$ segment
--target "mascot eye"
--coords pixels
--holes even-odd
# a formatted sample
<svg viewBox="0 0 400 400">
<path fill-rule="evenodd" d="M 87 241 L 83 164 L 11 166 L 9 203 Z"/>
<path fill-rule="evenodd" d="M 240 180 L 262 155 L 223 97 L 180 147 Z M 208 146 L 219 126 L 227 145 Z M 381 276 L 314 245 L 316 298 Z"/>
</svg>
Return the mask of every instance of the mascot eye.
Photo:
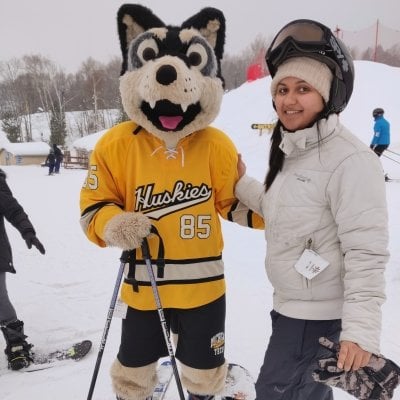
<svg viewBox="0 0 400 400">
<path fill-rule="evenodd" d="M 155 40 L 151 38 L 152 39 L 146 39 L 142 41 L 138 47 L 137 52 L 137 54 L 140 59 L 143 63 L 145 63 L 156 58 L 159 52 L 159 50 L 157 44 Z"/>
<path fill-rule="evenodd" d="M 155 58 L 156 57 L 156 53 L 154 49 L 152 48 L 147 48 L 143 50 L 142 56 L 145 61 L 148 61 Z"/>
<path fill-rule="evenodd" d="M 207 63 L 208 61 L 208 55 L 206 50 L 202 44 L 198 43 L 195 43 L 189 46 L 187 53 L 186 53 L 190 64 L 200 70 L 202 70 Z"/>
</svg>

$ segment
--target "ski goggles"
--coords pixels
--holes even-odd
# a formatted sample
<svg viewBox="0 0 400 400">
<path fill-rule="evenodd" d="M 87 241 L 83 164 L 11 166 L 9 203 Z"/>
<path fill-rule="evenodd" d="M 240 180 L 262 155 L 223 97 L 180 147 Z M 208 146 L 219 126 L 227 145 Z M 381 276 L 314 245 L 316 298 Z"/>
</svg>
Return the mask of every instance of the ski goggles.
<svg viewBox="0 0 400 400">
<path fill-rule="evenodd" d="M 266 60 L 271 74 L 274 75 L 278 66 L 289 57 L 300 56 L 306 54 L 331 58 L 335 63 L 335 48 L 339 48 L 336 40 L 329 28 L 315 21 L 302 19 L 293 21 L 288 24 L 281 29 L 274 39 L 269 48 L 266 55 Z M 332 69 L 336 67 L 337 63 L 331 65 Z"/>
</svg>

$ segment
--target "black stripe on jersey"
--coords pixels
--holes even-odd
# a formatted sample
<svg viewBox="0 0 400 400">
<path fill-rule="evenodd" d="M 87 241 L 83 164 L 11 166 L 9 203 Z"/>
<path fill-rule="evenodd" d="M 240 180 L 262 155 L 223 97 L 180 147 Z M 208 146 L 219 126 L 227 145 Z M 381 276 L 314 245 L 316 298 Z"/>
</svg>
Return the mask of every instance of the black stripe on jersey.
<svg viewBox="0 0 400 400">
<path fill-rule="evenodd" d="M 227 214 L 227 219 L 232 222 L 233 222 L 233 218 L 232 214 L 236 209 L 239 203 L 238 201 L 237 201 L 233 203 L 228 213 Z"/>
<path fill-rule="evenodd" d="M 252 217 L 253 215 L 253 211 L 251 210 L 249 210 L 247 214 L 247 221 L 248 227 L 253 228 L 253 221 Z"/>
<path fill-rule="evenodd" d="M 138 125 L 140 126 L 137 126 L 133 132 L 134 135 L 137 135 L 140 131 L 142 128 L 142 126 Z"/>
<path fill-rule="evenodd" d="M 208 257 L 201 258 L 187 259 L 181 259 L 177 260 L 171 259 L 164 259 L 165 263 L 165 265 L 170 264 L 194 264 L 198 263 L 205 262 L 220 260 L 222 259 L 222 255 L 218 255 L 220 256 Z M 144 260 L 136 260 L 136 264 L 146 265 L 144 264 L 146 264 Z M 158 260 L 152 258 L 153 263 L 154 263 Z"/>
<path fill-rule="evenodd" d="M 171 285 L 176 284 L 196 284 L 210 282 L 224 279 L 224 274 L 220 275 L 206 278 L 194 279 L 171 280 L 167 280 L 157 281 L 157 286 Z M 140 286 L 151 286 L 151 282 L 149 281 L 136 281 L 135 283 L 139 285 Z M 133 283 L 128 279 L 124 279 L 124 283 L 131 284 Z"/>
<path fill-rule="evenodd" d="M 99 210 L 105 206 L 112 204 L 117 206 L 121 208 L 121 209 L 123 208 L 122 205 L 114 203 L 106 202 L 99 202 L 90 206 L 84 210 L 83 211 L 81 215 L 81 217 L 85 216 L 88 213 L 95 210 Z"/>
</svg>

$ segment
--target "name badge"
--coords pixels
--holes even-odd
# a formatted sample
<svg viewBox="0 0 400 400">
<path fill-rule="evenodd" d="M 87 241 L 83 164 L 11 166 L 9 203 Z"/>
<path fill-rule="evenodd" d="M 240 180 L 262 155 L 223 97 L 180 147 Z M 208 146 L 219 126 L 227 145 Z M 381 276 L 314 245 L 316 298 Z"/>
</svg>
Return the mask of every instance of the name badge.
<svg viewBox="0 0 400 400">
<path fill-rule="evenodd" d="M 310 249 L 305 249 L 298 261 L 296 262 L 295 267 L 296 270 L 305 277 L 310 280 L 312 279 L 325 269 L 330 263 L 324 259 L 314 251 Z"/>
</svg>

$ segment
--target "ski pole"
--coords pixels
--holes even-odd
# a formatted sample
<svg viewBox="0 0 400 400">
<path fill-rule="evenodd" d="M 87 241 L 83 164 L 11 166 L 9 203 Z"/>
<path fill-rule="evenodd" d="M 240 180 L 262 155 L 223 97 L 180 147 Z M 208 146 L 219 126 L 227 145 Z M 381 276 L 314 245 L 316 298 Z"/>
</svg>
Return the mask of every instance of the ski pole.
<svg viewBox="0 0 400 400">
<path fill-rule="evenodd" d="M 396 161 L 395 159 L 388 156 L 384 154 L 381 155 L 383 156 L 388 159 L 389 159 L 394 162 L 400 164 L 400 163 L 397 159 Z"/>
<path fill-rule="evenodd" d="M 96 382 L 106 342 L 108 334 L 114 311 L 121 282 L 126 262 L 128 261 L 129 255 L 129 251 L 123 251 L 123 252 L 120 258 L 121 262 L 118 273 L 112 296 L 110 305 L 107 316 L 106 323 L 104 328 L 99 350 L 90 386 L 88 395 L 86 400 L 91 400 Z"/>
<path fill-rule="evenodd" d="M 389 149 L 384 150 L 394 154 L 398 156 L 400 156 L 400 153 L 395 152 Z"/>
<path fill-rule="evenodd" d="M 152 265 L 148 243 L 145 237 L 141 246 L 143 257 L 147 266 L 147 270 L 151 284 L 152 289 L 156 304 L 165 341 L 170 359 L 180 398 L 180 400 L 185 400 L 185 397 L 182 386 L 172 345 L 167 325 L 165 318 L 163 309 Z"/>
</svg>

